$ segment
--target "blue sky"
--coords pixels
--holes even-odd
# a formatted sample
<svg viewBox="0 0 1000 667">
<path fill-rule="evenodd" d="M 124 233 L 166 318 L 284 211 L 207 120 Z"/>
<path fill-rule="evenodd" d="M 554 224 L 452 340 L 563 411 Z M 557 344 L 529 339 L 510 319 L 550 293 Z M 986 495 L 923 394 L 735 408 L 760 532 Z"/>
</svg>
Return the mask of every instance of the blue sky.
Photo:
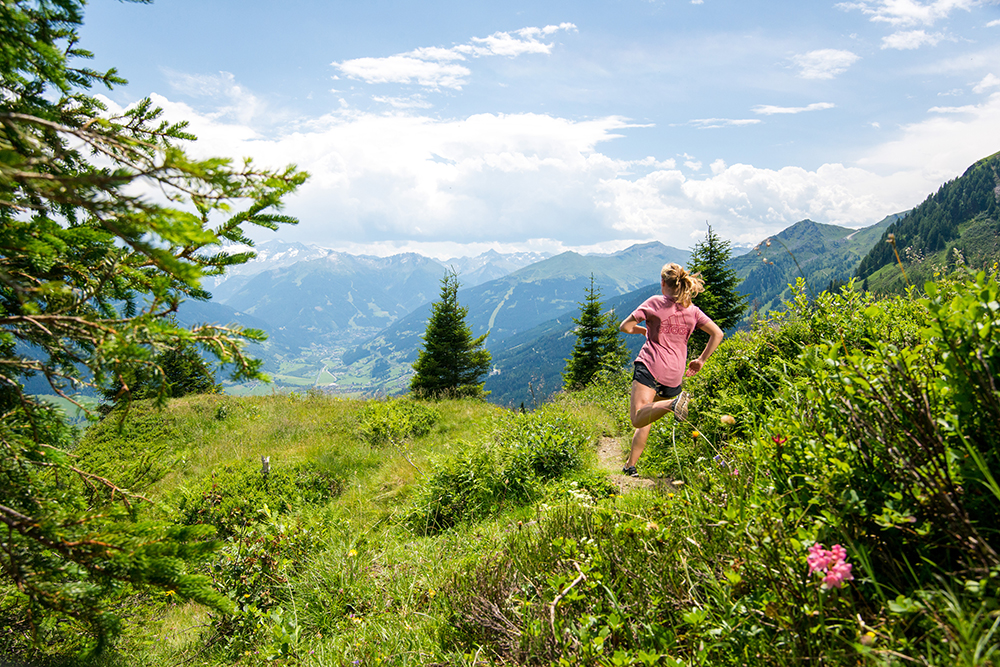
<svg viewBox="0 0 1000 667">
<path fill-rule="evenodd" d="M 267 165 L 297 164 L 313 176 L 285 209 L 302 221 L 277 236 L 342 250 L 384 255 L 409 249 L 442 258 L 487 250 L 608 251 L 651 240 L 686 249 L 703 236 L 706 223 L 735 243 L 754 243 L 804 218 L 851 227 L 866 226 L 915 205 L 977 160 L 1000 150 L 1000 5 L 994 0 L 867 0 L 840 2 L 627 0 L 551 2 L 224 0 L 158 0 L 152 5 L 92 0 L 86 12 L 81 45 L 93 51 L 97 68 L 115 66 L 130 83 L 105 95 L 119 108 L 151 95 L 172 119 L 188 119 L 199 140 L 191 152 L 200 155 L 251 156 Z"/>
</svg>

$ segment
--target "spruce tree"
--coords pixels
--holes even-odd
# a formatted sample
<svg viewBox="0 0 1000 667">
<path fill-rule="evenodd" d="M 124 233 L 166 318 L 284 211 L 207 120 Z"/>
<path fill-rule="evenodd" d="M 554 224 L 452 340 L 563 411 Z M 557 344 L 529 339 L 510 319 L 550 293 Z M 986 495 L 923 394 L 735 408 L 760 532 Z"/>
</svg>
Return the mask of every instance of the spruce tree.
<svg viewBox="0 0 1000 667">
<path fill-rule="evenodd" d="M 614 309 L 606 314 L 602 314 L 601 291 L 596 287 L 593 275 L 591 275 L 590 287 L 585 291 L 585 300 L 580 303 L 580 316 L 574 319 L 576 340 L 571 358 L 566 360 L 566 365 L 562 375 L 565 390 L 578 390 L 587 386 L 600 371 L 619 371 L 628 362 L 629 352 L 618 329 L 618 323 Z"/>
<path fill-rule="evenodd" d="M 688 270 L 694 273 L 700 273 L 705 285 L 705 291 L 696 298 L 695 303 L 703 311 L 723 330 L 730 330 L 740 322 L 747 308 L 748 296 L 738 292 L 739 280 L 734 269 L 727 266 L 731 256 L 731 244 L 717 235 L 709 224 L 705 239 L 696 244 L 688 263 Z M 693 336 L 693 350 L 697 353 L 707 343 L 708 335 L 698 329 Z"/>
<path fill-rule="evenodd" d="M 437 397 L 447 395 L 481 397 L 485 395 L 482 376 L 488 372 L 491 364 L 491 354 L 483 347 L 487 334 L 474 338 L 465 320 L 468 309 L 459 305 L 458 300 L 459 280 L 456 272 L 450 270 L 442 280 L 440 300 L 434 303 L 424 336 L 424 346 L 413 366 L 415 374 L 410 383 L 411 390 L 418 395 Z"/>
<path fill-rule="evenodd" d="M 595 285 L 593 273 L 590 278 L 590 286 L 586 289 L 584 302 L 579 302 L 580 316 L 574 319 L 576 340 L 571 358 L 566 360 L 566 365 L 562 375 L 564 388 L 568 390 L 578 390 L 586 386 L 600 369 L 604 348 L 606 319 L 602 316 L 601 292 Z"/>
<path fill-rule="evenodd" d="M 606 372 L 613 373 L 619 372 L 627 366 L 631 360 L 631 353 L 619 328 L 620 323 L 614 308 L 605 315 L 605 325 L 602 332 L 601 370 Z"/>
<path fill-rule="evenodd" d="M 219 548 L 210 526 L 178 526 L 135 519 L 143 499 L 82 468 L 66 450 L 73 444 L 73 432 L 63 413 L 25 391 L 24 380 L 33 377 L 46 380 L 55 394 L 67 396 L 84 387 L 100 390 L 162 354 L 193 346 L 232 366 L 236 378 L 262 378 L 259 362 L 243 354 L 247 341 L 264 339 L 263 332 L 211 324 L 184 328 L 170 318 L 184 298 L 208 299 L 199 281 L 250 259 L 253 253 L 227 254 L 220 246 L 226 241 L 253 246 L 243 231 L 249 224 L 272 229 L 295 220 L 274 212 L 306 177 L 291 167 L 278 171 L 259 169 L 248 161 L 235 165 L 228 159 L 193 159 L 179 146 L 194 139 L 183 123 L 169 124 L 147 98 L 117 117 L 88 89 L 96 83 L 110 88 L 124 82 L 114 71 L 96 72 L 74 61 L 91 56 L 77 45 L 84 0 L 6 0 L 0 4 L 0 220 L 0 522 L 0 577 L 10 597 L 21 596 L 34 623 L 52 617 L 92 632 L 100 649 L 120 627 L 118 595 L 124 590 L 155 586 L 222 610 L 233 606 L 190 566 Z M 170 383 L 162 373 L 154 383 L 157 396 L 165 399 Z M 106 505 L 90 506 L 88 499 L 103 488 Z M 143 195 L 153 190 L 165 195 L 158 200 Z"/>
</svg>

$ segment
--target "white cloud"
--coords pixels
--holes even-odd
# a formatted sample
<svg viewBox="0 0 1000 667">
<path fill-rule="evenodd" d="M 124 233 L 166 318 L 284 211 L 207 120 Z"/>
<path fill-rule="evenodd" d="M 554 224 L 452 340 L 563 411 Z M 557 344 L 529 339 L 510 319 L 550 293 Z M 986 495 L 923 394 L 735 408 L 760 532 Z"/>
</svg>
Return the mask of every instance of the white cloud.
<svg viewBox="0 0 1000 667">
<path fill-rule="evenodd" d="M 1000 19 L 999 19 L 988 22 L 986 25 L 988 27 L 993 27 L 1000 26 Z"/>
<path fill-rule="evenodd" d="M 796 114 L 805 112 L 830 109 L 835 107 L 835 104 L 824 102 L 822 103 L 814 103 L 804 107 L 783 107 L 771 105 L 759 105 L 752 108 L 752 112 L 763 115 L 786 114 Z"/>
<path fill-rule="evenodd" d="M 886 0 L 866 1 L 838 3 L 837 7 L 844 10 L 859 10 L 870 17 L 870 21 L 887 23 L 894 26 L 932 25 L 938 21 L 946 18 L 955 10 L 969 10 L 980 3 L 980 0 L 932 0 L 928 2 L 921 2 L 917 0 Z"/>
<path fill-rule="evenodd" d="M 831 79 L 845 71 L 861 57 L 849 51 L 833 49 L 821 49 L 793 56 L 792 60 L 800 69 L 800 77 L 807 79 Z"/>
<path fill-rule="evenodd" d="M 297 228 L 282 228 L 282 237 L 359 250 L 373 244 L 397 247 L 450 243 L 573 248 L 655 239 L 684 248 L 709 219 L 721 235 L 736 242 L 755 242 L 804 218 L 848 226 L 862 226 L 915 205 L 974 162 L 997 149 L 983 144 L 1000 126 L 1000 91 L 981 103 L 950 114 L 943 107 L 923 121 L 892 132 L 892 138 L 845 164 L 826 164 L 810 170 L 794 166 L 770 169 L 684 153 L 678 161 L 651 156 L 636 160 L 615 159 L 602 149 L 635 125 L 618 116 L 581 121 L 540 114 L 480 114 L 454 119 L 433 118 L 413 110 L 390 113 L 364 113 L 351 109 L 282 126 L 282 135 L 265 134 L 231 116 L 198 112 L 187 105 L 154 95 L 154 103 L 164 108 L 168 119 L 190 119 L 192 131 L 202 138 L 191 148 L 199 155 L 253 156 L 259 163 L 277 167 L 292 161 L 313 175 L 287 203 L 286 211 L 302 220 Z"/>
<path fill-rule="evenodd" d="M 1000 78 L 989 72 L 973 89 L 973 91 L 978 94 L 982 93 L 993 87 L 1000 86 Z"/>
<path fill-rule="evenodd" d="M 924 45 L 936 46 L 944 37 L 942 33 L 929 34 L 923 30 L 914 30 L 897 32 L 882 38 L 882 49 L 914 50 Z"/>
<path fill-rule="evenodd" d="M 726 127 L 736 127 L 757 124 L 761 122 L 759 119 L 734 119 L 712 118 L 706 119 L 694 119 L 688 122 L 688 124 L 702 129 L 712 129 Z"/>
<path fill-rule="evenodd" d="M 919 188 L 921 183 L 926 196 L 947 180 L 955 177 L 976 161 L 997 151 L 997 129 L 1000 125 L 1000 92 L 996 92 L 981 104 L 962 108 L 962 113 L 939 113 L 920 122 L 904 126 L 900 135 L 894 140 L 875 147 L 859 160 L 860 165 L 878 172 L 893 175 L 882 180 L 912 181 L 911 187 Z"/>
<path fill-rule="evenodd" d="M 946 113 L 950 114 L 965 113 L 974 113 L 977 109 L 977 107 L 973 105 L 967 105 L 960 107 L 933 107 L 928 110 L 929 113 Z"/>
<path fill-rule="evenodd" d="M 410 97 L 397 97 L 373 96 L 372 100 L 387 104 L 398 109 L 426 109 L 434 106 L 421 95 L 415 95 Z"/>
<path fill-rule="evenodd" d="M 184 73 L 165 68 L 164 72 L 171 88 L 184 95 L 197 98 L 207 98 L 214 102 L 215 110 L 212 117 L 232 119 L 241 124 L 248 125 L 265 116 L 278 117 L 283 115 L 280 111 L 270 108 L 250 91 L 236 82 L 235 76 L 231 73 L 223 71 L 215 75 L 197 75 Z"/>
<path fill-rule="evenodd" d="M 384 58 L 365 57 L 334 64 L 342 73 L 350 78 L 363 80 L 368 83 L 396 83 L 409 84 L 413 83 L 430 88 L 443 88 L 461 89 L 472 71 L 462 65 L 425 60 L 405 55 L 397 55 Z"/>
<path fill-rule="evenodd" d="M 448 88 L 457 90 L 467 83 L 471 72 L 469 68 L 456 62 L 478 57 L 501 56 L 511 58 L 526 54 L 549 54 L 555 44 L 539 41 L 560 30 L 573 31 L 577 27 L 569 22 L 557 25 L 549 25 L 542 28 L 528 27 L 512 32 L 497 32 L 485 38 L 473 37 L 469 43 L 448 48 L 438 47 L 422 47 L 409 52 L 386 57 L 365 57 L 331 63 L 345 76 L 368 83 L 386 83 L 415 84 L 432 89 Z"/>
</svg>

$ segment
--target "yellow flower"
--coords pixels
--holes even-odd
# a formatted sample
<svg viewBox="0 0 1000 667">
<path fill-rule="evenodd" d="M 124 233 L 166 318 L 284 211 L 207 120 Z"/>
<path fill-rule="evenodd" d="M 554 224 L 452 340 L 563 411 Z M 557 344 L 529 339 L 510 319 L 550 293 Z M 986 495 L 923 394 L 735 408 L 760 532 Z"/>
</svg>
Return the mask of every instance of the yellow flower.
<svg viewBox="0 0 1000 667">
<path fill-rule="evenodd" d="M 351 549 L 348 554 L 349 557 L 353 557 L 357 555 L 358 552 L 354 549 Z"/>
<path fill-rule="evenodd" d="M 700 432 L 696 430 L 695 429 L 692 433 L 692 437 L 696 439 L 700 436 Z"/>
</svg>

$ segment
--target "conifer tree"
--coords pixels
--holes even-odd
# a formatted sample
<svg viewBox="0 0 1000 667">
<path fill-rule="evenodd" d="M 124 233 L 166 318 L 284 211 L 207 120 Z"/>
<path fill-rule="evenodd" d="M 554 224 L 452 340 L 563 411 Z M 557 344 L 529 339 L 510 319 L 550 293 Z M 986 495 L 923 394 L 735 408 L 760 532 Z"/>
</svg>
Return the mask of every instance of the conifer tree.
<svg viewBox="0 0 1000 667">
<path fill-rule="evenodd" d="M 457 273 L 450 271 L 443 277 L 440 299 L 432 305 L 432 310 L 423 339 L 425 344 L 413 366 L 415 373 L 409 388 L 416 394 L 428 396 L 440 396 L 444 395 L 480 397 L 484 395 L 482 376 L 488 372 L 491 364 L 491 354 L 483 347 L 487 334 L 474 338 L 465 320 L 468 309 L 459 305 L 457 296 L 459 285 Z"/>
<path fill-rule="evenodd" d="M 35 376 L 47 380 L 53 393 L 65 396 L 86 385 L 99 390 L 112 385 L 138 365 L 154 366 L 159 355 L 192 346 L 233 367 L 236 378 L 261 378 L 260 362 L 244 355 L 246 341 L 264 339 L 263 332 L 210 324 L 183 329 L 170 317 L 183 299 L 210 297 L 199 285 L 202 276 L 221 275 L 227 267 L 247 261 L 253 253 L 227 254 L 220 249 L 223 240 L 253 246 L 243 231 L 248 224 L 273 229 L 294 219 L 275 213 L 283 198 L 306 179 L 292 167 L 277 171 L 258 169 L 249 160 L 237 166 L 227 159 L 194 160 L 179 145 L 194 138 L 183 123 L 165 123 L 147 98 L 118 117 L 88 91 L 94 83 L 111 87 L 125 82 L 112 70 L 103 73 L 80 67 L 73 61 L 91 56 L 77 45 L 84 0 L 3 0 L 0 9 L 0 354 L 0 584 L 27 602 L 32 620 L 53 616 L 91 631 L 101 649 L 121 625 L 110 599 L 127 587 L 157 586 L 222 610 L 232 607 L 205 576 L 192 573 L 191 564 L 210 555 L 219 545 L 208 526 L 180 527 L 136 519 L 136 506 L 145 501 L 109 481 L 79 468 L 67 451 L 74 436 L 62 413 L 24 391 L 24 380 Z M 165 399 L 169 381 L 159 372 L 155 393 Z M 88 502 L 100 488 L 111 492 L 97 495 L 108 504 L 92 507 Z M 142 194 L 154 190 L 166 195 L 158 202 Z"/>
<path fill-rule="evenodd" d="M 605 322 L 602 338 L 601 369 L 607 372 L 619 372 L 628 365 L 631 360 L 631 353 L 619 328 L 620 321 L 613 308 L 604 316 Z"/>
<path fill-rule="evenodd" d="M 602 315 L 601 290 L 596 287 L 593 275 L 591 275 L 590 287 L 585 291 L 585 300 L 580 303 L 580 316 L 574 319 L 576 340 L 571 358 L 566 360 L 566 365 L 562 375 L 564 388 L 568 390 L 578 390 L 587 386 L 598 372 L 620 370 L 628 361 L 629 352 L 618 329 L 618 323 L 614 310 Z"/>
<path fill-rule="evenodd" d="M 694 273 L 700 273 L 705 285 L 705 291 L 696 298 L 695 303 L 703 311 L 723 330 L 732 329 L 740 322 L 747 308 L 748 296 L 738 292 L 739 280 L 734 269 L 727 266 L 731 256 L 731 244 L 717 235 L 709 224 L 705 239 L 697 243 L 688 262 L 688 270 Z M 708 335 L 699 330 L 694 333 L 692 349 L 696 353 L 707 343 Z"/>
<path fill-rule="evenodd" d="M 595 285 L 594 277 L 591 273 L 589 288 L 585 289 L 585 300 L 579 303 L 580 309 L 580 316 L 572 319 L 577 326 L 575 330 L 576 340 L 571 358 L 567 362 L 562 376 L 564 388 L 568 390 L 578 390 L 586 386 L 601 367 L 605 336 L 605 319 L 602 315 L 601 292 Z"/>
</svg>

